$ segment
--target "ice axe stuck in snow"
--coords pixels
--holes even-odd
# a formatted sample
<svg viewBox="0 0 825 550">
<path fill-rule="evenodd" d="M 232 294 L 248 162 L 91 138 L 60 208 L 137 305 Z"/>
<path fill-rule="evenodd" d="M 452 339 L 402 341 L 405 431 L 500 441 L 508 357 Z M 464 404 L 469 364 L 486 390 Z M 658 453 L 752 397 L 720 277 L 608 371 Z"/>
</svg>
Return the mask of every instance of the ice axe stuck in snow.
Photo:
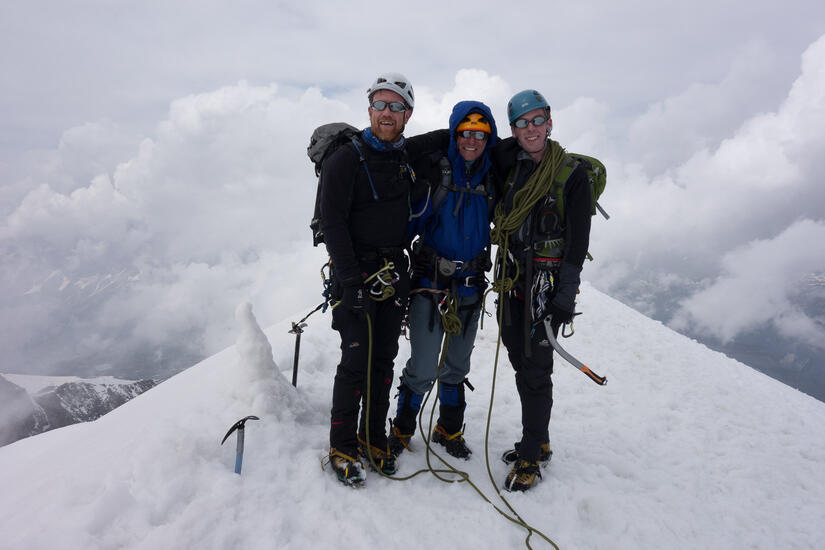
<svg viewBox="0 0 825 550">
<path fill-rule="evenodd" d="M 221 446 L 232 433 L 232 432 L 237 430 L 238 434 L 237 436 L 236 455 L 235 467 L 234 472 L 237 474 L 241 474 L 242 463 L 243 461 L 245 422 L 249 420 L 260 420 L 258 416 L 250 415 L 236 422 L 228 431 L 221 442 Z"/>
<path fill-rule="evenodd" d="M 324 269 L 322 266 L 321 275 L 324 280 L 325 291 L 324 292 L 325 301 L 321 303 L 308 313 L 304 318 L 297 322 L 292 322 L 292 328 L 288 332 L 296 335 L 296 340 L 295 344 L 293 362 L 292 385 L 297 388 L 297 377 L 299 361 L 301 336 L 307 326 L 305 321 L 313 314 L 320 309 L 325 312 L 329 304 L 330 295 L 329 286 L 329 280 L 324 278 Z"/>
<path fill-rule="evenodd" d="M 299 359 L 301 335 L 307 324 L 303 322 L 296 323 L 292 322 L 292 329 L 288 332 L 296 335 L 296 339 L 294 351 L 292 379 L 292 385 L 297 388 L 297 378 Z"/>
</svg>

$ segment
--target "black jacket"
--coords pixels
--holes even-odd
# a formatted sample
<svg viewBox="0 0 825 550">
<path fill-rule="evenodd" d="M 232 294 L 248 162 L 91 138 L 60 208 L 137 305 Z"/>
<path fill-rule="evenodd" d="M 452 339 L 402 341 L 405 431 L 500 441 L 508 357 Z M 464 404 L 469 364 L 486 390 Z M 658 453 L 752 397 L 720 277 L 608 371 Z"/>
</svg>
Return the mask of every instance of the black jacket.
<svg viewBox="0 0 825 550">
<path fill-rule="evenodd" d="M 321 229 L 338 278 L 345 285 L 359 284 L 362 280 L 358 259 L 361 255 L 381 249 L 402 248 L 406 245 L 407 235 L 406 227 L 409 214 L 408 198 L 411 187 L 411 180 L 407 167 L 405 151 L 378 152 L 365 144 L 360 145 L 361 153 L 365 156 L 369 174 L 354 146 L 348 144 L 337 150 L 325 161 L 320 183 L 321 191 Z"/>
<path fill-rule="evenodd" d="M 553 301 L 565 310 L 572 311 L 576 293 L 580 282 L 580 273 L 588 251 L 591 222 L 591 196 L 586 171 L 579 165 L 571 174 L 564 188 L 564 205 L 565 217 L 560 233 L 565 238 L 561 266 L 557 275 L 555 296 Z M 508 209 L 512 202 L 514 192 L 522 188 L 537 167 L 537 163 L 519 147 L 515 138 L 507 138 L 499 143 L 493 150 L 493 161 L 501 187 L 499 193 Z M 532 244 L 521 236 L 535 234 L 534 227 L 543 203 L 539 201 L 525 221 L 526 228 L 512 235 L 508 247 L 514 252 L 527 249 L 532 250 Z M 508 177 L 512 172 L 518 174 L 516 181 L 509 182 Z"/>
<path fill-rule="evenodd" d="M 409 161 L 436 150 L 440 142 L 428 133 L 408 140 L 406 150 L 377 151 L 362 141 L 358 145 L 366 160 L 366 169 L 354 145 L 350 143 L 339 148 L 325 160 L 320 180 L 320 193 L 321 225 L 327 249 L 331 257 L 337 278 L 346 286 L 359 284 L 363 281 L 358 258 L 387 249 L 403 250 L 408 244 L 407 224 L 410 214 L 410 194 L 413 190 L 413 179 L 408 168 Z"/>
</svg>

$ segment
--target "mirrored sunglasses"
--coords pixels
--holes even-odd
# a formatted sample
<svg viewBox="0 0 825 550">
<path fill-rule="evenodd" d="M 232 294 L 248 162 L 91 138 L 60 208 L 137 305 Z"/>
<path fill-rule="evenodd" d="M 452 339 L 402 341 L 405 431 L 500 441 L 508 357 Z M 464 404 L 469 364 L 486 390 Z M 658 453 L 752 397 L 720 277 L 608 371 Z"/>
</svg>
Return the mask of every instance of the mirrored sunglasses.
<svg viewBox="0 0 825 550">
<path fill-rule="evenodd" d="M 474 138 L 480 141 L 486 140 L 488 135 L 486 132 L 474 130 L 464 130 L 457 132 L 457 135 L 466 139 Z"/>
<path fill-rule="evenodd" d="M 542 125 L 546 123 L 548 119 L 547 117 L 539 115 L 530 120 L 522 118 L 517 119 L 513 124 L 517 128 L 522 129 L 526 128 L 531 123 L 537 127 Z"/>
<path fill-rule="evenodd" d="M 374 110 L 379 111 L 384 111 L 388 105 L 391 112 L 405 112 L 407 109 L 406 105 L 402 102 L 396 101 L 388 102 L 381 100 L 377 100 L 372 102 L 371 106 Z"/>
</svg>

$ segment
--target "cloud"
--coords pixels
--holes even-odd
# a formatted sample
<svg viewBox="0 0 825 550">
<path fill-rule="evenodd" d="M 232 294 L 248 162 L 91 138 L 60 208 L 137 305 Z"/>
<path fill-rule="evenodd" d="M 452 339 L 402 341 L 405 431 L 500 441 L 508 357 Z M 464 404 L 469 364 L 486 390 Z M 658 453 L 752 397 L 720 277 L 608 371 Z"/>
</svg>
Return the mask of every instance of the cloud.
<svg viewBox="0 0 825 550">
<path fill-rule="evenodd" d="M 317 89 L 296 90 L 276 85 L 254 86 L 241 82 L 208 93 L 188 95 L 173 102 L 151 138 L 146 138 L 116 164 L 107 159 L 121 153 L 122 141 L 115 125 L 86 125 L 66 131 L 56 156 L 61 158 L 38 176 L 44 182 L 27 192 L 0 224 L 0 252 L 14 260 L 0 267 L 6 295 L 0 303 L 4 328 L 4 361 L 13 371 L 22 364 L 39 371 L 67 362 L 78 368 L 120 368 L 137 349 L 142 368 L 158 353 L 166 367 L 182 354 L 186 361 L 232 342 L 233 309 L 240 301 L 254 299 L 261 318 L 273 322 L 320 300 L 319 270 L 324 251 L 310 248 L 308 225 L 317 181 L 305 151 L 313 126 L 334 118 L 358 119 L 346 104 L 325 98 Z M 71 183 L 88 174 L 91 165 L 106 170 L 80 186 Z M 111 133 L 111 149 L 107 149 L 106 131 Z"/>
<path fill-rule="evenodd" d="M 645 113 L 631 122 L 628 133 L 630 144 L 627 152 L 644 165 L 647 173 L 658 174 L 670 167 L 684 162 L 697 150 L 718 147 L 719 143 L 753 114 L 770 110 L 771 106 L 762 95 L 753 92 L 765 86 L 775 68 L 776 54 L 763 43 L 749 41 L 737 54 L 728 73 L 718 82 L 694 83 L 678 94 L 650 105 Z"/>
<path fill-rule="evenodd" d="M 0 300 L 5 370 L 47 371 L 62 368 L 167 373 L 232 342 L 233 313 L 238 302 L 250 302 L 264 325 L 317 305 L 321 298 L 318 271 L 326 258 L 324 250 L 310 248 L 308 224 L 317 181 L 304 151 L 313 127 L 332 120 L 367 125 L 363 84 L 331 90 L 280 83 L 256 85 L 243 81 L 175 99 L 152 130 L 142 135 L 107 121 L 81 124 L 66 131 L 55 150 L 33 153 L 5 171 L 15 176 L 12 190 L 2 189 L 0 252 L 8 259 L 0 268 L 5 294 Z M 768 322 L 807 341 L 819 335 L 814 316 L 799 309 L 793 270 L 825 271 L 817 262 L 824 254 L 802 259 L 803 239 L 821 238 L 825 194 L 817 169 L 825 147 L 825 36 L 804 52 L 800 75 L 774 107 L 749 99 L 729 114 L 725 107 L 760 75 L 752 63 L 760 49 L 749 50 L 717 83 L 691 85 L 643 111 L 630 135 L 617 125 L 627 113 L 617 113 L 612 101 L 585 94 L 568 102 L 554 99 L 555 87 L 545 90 L 554 106 L 555 135 L 569 150 L 598 155 L 608 167 L 609 183 L 602 202 L 613 219 L 594 223 L 591 250 L 597 261 L 587 265 L 583 277 L 648 313 L 674 315 L 674 323 L 732 337 Z M 500 74 L 476 68 L 458 70 L 449 85 L 416 84 L 417 104 L 407 134 L 444 127 L 456 100 L 478 98 L 492 107 L 503 135 L 507 135 L 505 105 L 516 88 Z M 708 306 L 722 295 L 746 300 L 759 285 L 758 271 L 736 268 L 738 261 L 755 267 L 762 248 L 785 268 L 772 268 L 773 276 L 786 278 L 769 294 L 777 314 L 766 320 L 764 311 L 745 306 L 721 321 Z M 700 103 L 716 122 L 696 120 Z M 668 138 L 667 131 L 684 126 L 686 136 Z"/>
<path fill-rule="evenodd" d="M 512 95 L 511 87 L 498 75 L 490 75 L 487 71 L 479 69 L 461 69 L 456 73 L 452 89 L 442 93 L 425 86 L 416 86 L 416 108 L 409 124 L 410 136 L 437 128 L 446 128 L 454 105 L 461 100 L 475 100 L 484 102 L 491 108 L 500 134 L 506 137 L 510 135 L 507 128 L 506 105 Z"/>
<path fill-rule="evenodd" d="M 775 330 L 820 348 L 825 348 L 825 327 L 822 322 L 807 315 L 791 300 L 798 293 L 811 273 L 822 273 L 825 268 L 825 221 L 800 220 L 772 239 L 753 241 L 726 254 L 722 261 L 722 272 L 709 287 L 684 300 L 673 322 L 676 329 L 692 329 L 717 336 L 724 341 L 729 341 L 737 335 L 767 324 L 772 324 Z"/>
<path fill-rule="evenodd" d="M 123 372 L 125 368 L 155 376 L 191 364 L 192 358 L 214 352 L 233 341 L 234 308 L 242 301 L 254 303 L 259 319 L 270 324 L 321 302 L 320 268 L 326 260 L 325 250 L 310 247 L 309 224 L 317 180 L 305 150 L 314 126 L 340 119 L 365 127 L 367 120 L 363 90 L 338 96 L 355 98 L 356 106 L 326 96 L 317 88 L 300 89 L 278 84 L 255 86 L 243 81 L 205 93 L 193 94 L 174 100 L 151 136 L 133 142 L 133 148 L 124 155 L 122 133 L 113 123 L 87 124 L 66 131 L 55 156 L 60 159 L 38 174 L 41 183 L 26 193 L 0 226 L 0 250 L 16 260 L 0 269 L 8 295 L 0 301 L 0 318 L 9 325 L 3 347 L 8 365 L 28 363 L 31 370 L 76 369 Z M 415 113 L 422 131 L 445 125 L 455 98 L 480 97 L 501 106 L 510 92 L 502 80 L 477 69 L 457 73 L 454 88 L 440 95 L 423 87 Z M 80 186 L 76 183 L 96 168 L 102 171 Z"/>
<path fill-rule="evenodd" d="M 553 138 L 561 142 L 568 151 L 586 153 L 592 156 L 602 157 L 613 149 L 609 142 L 607 129 L 610 110 L 607 105 L 589 97 L 577 98 L 571 105 L 552 112 L 552 116 L 554 124 Z"/>
<path fill-rule="evenodd" d="M 699 148 L 684 162 L 651 179 L 641 163 L 608 162 L 609 186 L 603 201 L 613 218 L 610 222 L 594 224 L 594 253 L 598 259 L 586 275 L 626 296 L 643 296 L 644 284 L 660 280 L 663 274 L 679 274 L 683 281 L 678 292 L 663 284 L 646 301 L 682 302 L 673 326 L 717 334 L 726 340 L 768 322 L 810 343 L 822 336 L 812 319 L 803 313 L 792 298 L 799 288 L 799 275 L 825 271 L 825 254 L 817 253 L 825 214 L 825 194 L 818 165 L 825 152 L 825 35 L 803 53 L 801 73 L 777 109 L 754 115 L 715 148 Z M 673 101 L 672 117 L 687 116 L 690 110 L 684 101 Z"/>
</svg>

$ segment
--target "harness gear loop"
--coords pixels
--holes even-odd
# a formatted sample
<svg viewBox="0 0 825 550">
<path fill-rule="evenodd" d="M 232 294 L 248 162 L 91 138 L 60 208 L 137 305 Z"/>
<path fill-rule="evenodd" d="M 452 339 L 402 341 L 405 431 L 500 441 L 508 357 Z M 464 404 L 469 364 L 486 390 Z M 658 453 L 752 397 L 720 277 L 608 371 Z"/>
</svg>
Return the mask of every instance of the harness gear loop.
<svg viewBox="0 0 825 550">
<path fill-rule="evenodd" d="M 375 301 L 383 301 L 395 295 L 395 290 L 394 285 L 399 279 L 399 274 L 395 269 L 394 262 L 389 261 L 384 257 L 384 265 L 377 271 L 365 279 L 365 284 L 374 279 L 374 282 L 369 287 L 369 293 L 371 298 Z"/>
</svg>

